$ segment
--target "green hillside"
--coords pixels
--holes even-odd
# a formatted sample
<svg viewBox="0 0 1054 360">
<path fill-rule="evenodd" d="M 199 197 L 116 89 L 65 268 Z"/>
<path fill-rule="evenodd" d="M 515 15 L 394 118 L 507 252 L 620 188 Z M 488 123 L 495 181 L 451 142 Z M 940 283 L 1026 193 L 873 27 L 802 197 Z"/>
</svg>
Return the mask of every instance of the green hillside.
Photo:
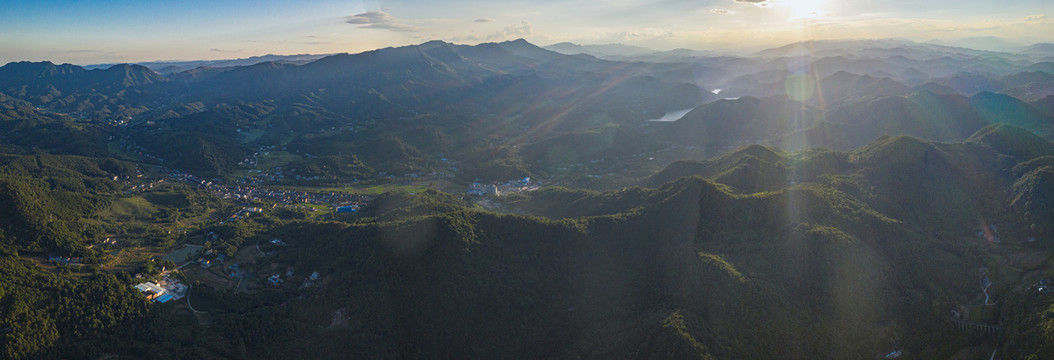
<svg viewBox="0 0 1054 360">
<path fill-rule="evenodd" d="M 229 341 L 246 344 L 246 357 L 266 354 L 280 357 L 302 352 L 321 357 L 349 353 L 362 357 L 622 357 L 779 358 L 867 358 L 895 346 L 916 349 L 923 358 L 943 358 L 978 340 L 958 330 L 947 315 L 948 309 L 970 303 L 976 294 L 976 268 L 987 263 L 994 275 L 1015 271 L 993 261 L 1003 251 L 972 235 L 979 218 L 1001 225 L 1003 236 L 1029 233 L 1028 224 L 1002 214 L 1015 213 L 1004 184 L 1020 176 L 1004 173 L 994 164 L 1000 153 L 974 143 L 943 144 L 890 136 L 846 155 L 821 151 L 785 155 L 755 146 L 699 166 L 715 180 L 686 176 L 652 189 L 634 188 L 606 193 L 553 188 L 511 197 L 505 202 L 510 211 L 534 215 L 503 215 L 482 211 L 437 192 L 384 198 L 356 224 L 296 222 L 276 227 L 265 235 L 286 238 L 291 247 L 265 263 L 327 273 L 330 285 L 280 296 L 305 296 L 294 310 L 274 304 L 252 309 L 248 323 L 241 314 L 249 297 L 237 295 L 215 311 L 228 320 L 216 334 L 241 334 Z M 810 174 L 796 184 L 772 185 L 764 191 L 747 191 L 729 171 L 776 162 L 788 174 Z M 271 330 L 259 333 L 246 323 L 276 324 Z M 999 324 L 1013 324 L 1023 319 L 1006 315 Z M 345 324 L 333 318 L 354 319 Z"/>
</svg>

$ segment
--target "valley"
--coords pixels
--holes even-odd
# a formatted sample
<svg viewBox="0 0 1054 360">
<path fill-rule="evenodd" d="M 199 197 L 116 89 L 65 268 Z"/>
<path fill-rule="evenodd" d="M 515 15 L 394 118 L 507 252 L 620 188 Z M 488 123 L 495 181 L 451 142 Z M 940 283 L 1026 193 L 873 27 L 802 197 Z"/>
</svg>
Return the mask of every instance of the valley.
<svg viewBox="0 0 1054 360">
<path fill-rule="evenodd" d="M 14 62 L 0 67 L 0 344 L 4 358 L 673 358 L 736 359 L 878 358 L 898 351 L 903 358 L 982 359 L 995 352 L 1011 359 L 1054 357 L 1054 295 L 1049 288 L 1054 269 L 1054 58 L 1050 54 L 994 52 L 897 39 L 801 42 L 749 54 L 661 52 L 613 54 L 567 43 L 542 48 L 521 39 L 468 45 L 436 41 L 351 54 L 305 55 L 209 62 L 158 62 L 85 67 L 47 62 Z M 190 286 L 177 299 L 154 302 L 133 286 L 160 280 Z"/>
</svg>

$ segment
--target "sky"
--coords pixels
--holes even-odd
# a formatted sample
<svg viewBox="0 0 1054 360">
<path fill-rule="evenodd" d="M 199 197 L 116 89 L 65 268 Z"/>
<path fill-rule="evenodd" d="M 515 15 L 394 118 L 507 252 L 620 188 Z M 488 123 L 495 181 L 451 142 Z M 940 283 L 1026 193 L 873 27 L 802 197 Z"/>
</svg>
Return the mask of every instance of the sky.
<svg viewBox="0 0 1054 360">
<path fill-rule="evenodd" d="M 465 45 L 522 38 L 541 46 L 567 41 L 582 44 L 620 43 L 660 50 L 683 48 L 699 50 L 752 51 L 803 40 L 903 38 L 919 41 L 937 40 L 949 44 L 973 43 L 1000 44 L 989 38 L 1022 45 L 1054 41 L 1054 0 L 655 0 L 556 1 L 548 0 L 449 0 L 445 1 L 399 0 L 336 1 L 324 0 L 111 0 L 89 1 L 40 0 L 0 1 L 0 64 L 15 61 L 51 61 L 57 63 L 89 64 L 167 60 L 197 60 L 230 59 L 262 55 L 354 53 L 386 47 L 410 45 L 436 39 Z"/>
</svg>

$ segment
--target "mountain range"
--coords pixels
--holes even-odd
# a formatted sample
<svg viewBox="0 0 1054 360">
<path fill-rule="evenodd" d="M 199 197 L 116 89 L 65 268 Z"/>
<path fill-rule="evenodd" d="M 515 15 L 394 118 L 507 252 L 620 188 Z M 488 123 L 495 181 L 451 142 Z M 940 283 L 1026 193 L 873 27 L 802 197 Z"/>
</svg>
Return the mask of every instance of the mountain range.
<svg viewBox="0 0 1054 360">
<path fill-rule="evenodd" d="M 623 46 L 534 45 L 522 40 L 467 46 L 438 41 L 353 54 L 256 58 L 226 62 L 129 64 L 87 67 L 21 61 L 0 66 L 0 279 L 0 327 L 0 358 L 291 358 L 876 358 L 896 349 L 913 358 L 986 358 L 992 349 L 1009 358 L 1054 357 L 1049 285 L 1054 213 L 1054 65 L 1041 43 L 1019 52 L 995 52 L 896 39 L 802 42 L 746 55 L 680 50 L 657 52 Z M 163 274 L 192 286 L 185 300 L 152 304 L 131 287 Z"/>
<path fill-rule="evenodd" d="M 98 122 L 126 123 L 136 143 L 158 145 L 150 151 L 189 169 L 219 175 L 232 173 L 230 165 L 259 145 L 306 148 L 308 142 L 328 142 L 353 127 L 389 134 L 416 151 L 427 149 L 466 156 L 490 145 L 478 141 L 484 133 L 510 145 L 550 144 L 554 141 L 606 134 L 653 139 L 642 151 L 660 149 L 663 144 L 686 144 L 685 137 L 714 136 L 724 139 L 706 151 L 714 155 L 753 140 L 780 146 L 853 148 L 884 134 L 905 134 L 940 140 L 959 139 L 1006 115 L 1021 121 L 1011 122 L 1042 134 L 1049 133 L 1050 113 L 1043 111 L 1042 101 L 1054 91 L 1054 76 L 1042 70 L 1044 62 L 1030 62 L 1014 56 L 893 40 L 796 44 L 761 52 L 757 57 L 694 57 L 688 62 L 626 62 L 603 60 L 587 55 L 565 55 L 519 41 L 466 46 L 433 41 L 420 45 L 325 57 L 302 64 L 269 61 L 245 66 L 194 69 L 165 76 L 140 65 L 123 65 L 94 70 L 47 63 L 13 63 L 0 68 L 0 92 L 44 109 Z M 726 128 L 683 130 L 684 124 L 672 124 L 674 134 L 640 127 L 642 121 L 669 111 L 701 106 L 689 119 L 717 109 L 708 104 L 723 97 L 753 96 L 761 101 L 734 114 L 710 113 L 704 123 L 753 116 L 743 112 L 773 106 L 795 112 L 790 128 L 783 125 L 790 113 L 771 113 L 781 121 L 749 130 L 760 133 L 742 137 L 724 137 Z M 928 91 L 945 97 L 931 97 L 946 114 L 968 114 L 958 125 L 938 121 L 944 129 L 921 130 L 908 111 L 927 117 L 907 104 L 920 102 Z M 188 145 L 165 138 L 174 135 L 156 129 L 188 131 L 177 137 L 228 150 L 208 162 L 175 160 L 187 154 L 170 150 Z M 560 161 L 546 161 L 553 156 L 532 151 L 533 157 L 508 159 L 511 163 L 565 165 L 589 159 L 590 154 Z M 396 168 L 366 161 L 371 168 L 398 171 L 435 168 L 434 159 L 415 158 Z M 853 114 L 881 116 L 888 111 L 900 111 L 898 118 L 910 124 L 877 126 Z M 438 132 L 451 141 L 436 144 L 409 139 L 404 132 Z M 557 170 L 527 166 L 512 173 L 543 175 Z M 492 123 L 495 116 L 508 119 L 504 126 L 465 126 Z M 815 138 L 831 131 L 848 135 L 824 141 Z M 239 130 L 267 135 L 250 140 L 234 131 Z M 609 153 L 617 149 L 585 150 L 591 153 Z M 322 132 L 307 141 L 305 131 Z M 788 56 L 809 48 L 812 53 Z M 803 105 L 779 105 L 792 100 Z M 986 92 L 1008 94 L 999 98 Z M 860 51 L 847 58 L 845 51 Z"/>
<path fill-rule="evenodd" d="M 270 62 L 290 64 L 304 64 L 333 54 L 309 54 L 287 55 L 275 55 L 270 54 L 261 56 L 255 56 L 239 59 L 209 60 L 185 61 L 153 61 L 136 63 L 136 65 L 140 65 L 151 69 L 163 75 L 168 75 L 172 74 L 200 68 L 221 68 L 253 65 L 264 62 Z M 97 69 L 108 68 L 119 64 L 94 64 L 83 66 L 87 69 Z"/>
</svg>

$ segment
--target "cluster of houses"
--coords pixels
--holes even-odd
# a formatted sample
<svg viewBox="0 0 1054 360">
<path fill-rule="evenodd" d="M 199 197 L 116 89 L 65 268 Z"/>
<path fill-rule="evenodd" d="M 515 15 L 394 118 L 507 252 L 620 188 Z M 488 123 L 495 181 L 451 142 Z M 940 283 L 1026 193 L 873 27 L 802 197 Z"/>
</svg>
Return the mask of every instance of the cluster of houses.
<svg viewBox="0 0 1054 360">
<path fill-rule="evenodd" d="M 299 174 L 295 174 L 296 170 L 295 168 L 286 169 L 281 166 L 277 166 L 269 171 L 254 169 L 249 170 L 249 175 L 238 180 L 238 183 L 244 185 L 257 185 L 267 183 L 287 180 L 310 181 L 315 181 L 331 178 L 323 176 L 308 176 Z M 386 172 L 379 172 L 376 175 L 389 181 L 398 182 L 405 184 L 410 184 L 421 178 L 430 176 L 437 177 L 454 178 L 455 174 L 458 170 L 456 166 L 450 166 L 450 172 L 444 171 L 443 172 L 437 171 L 426 172 L 422 171 L 404 173 L 401 177 L 396 174 L 390 174 Z M 241 161 L 238 165 L 247 166 L 255 166 L 257 159 L 254 157 Z M 304 155 L 309 158 L 314 157 L 306 152 Z M 448 162 L 448 159 L 442 157 L 441 161 Z M 360 179 L 354 179 L 353 182 L 358 183 Z"/>
<path fill-rule="evenodd" d="M 1050 293 L 1054 293 L 1054 285 L 1049 278 L 1044 278 L 1037 283 L 1036 288 L 1038 292 L 1046 294 Z"/>
<path fill-rule="evenodd" d="M 81 257 L 71 257 L 53 256 L 49 256 L 48 261 L 61 265 L 81 265 Z"/>
<path fill-rule="evenodd" d="M 278 274 L 274 274 L 268 278 L 268 282 L 273 285 L 277 286 L 283 284 L 285 280 Z M 290 266 L 285 274 L 285 279 L 290 279 L 294 274 L 294 269 Z"/>
<path fill-rule="evenodd" d="M 107 118 L 105 121 L 108 125 L 122 127 L 127 125 L 127 121 L 118 117 L 119 118 Z"/>
<path fill-rule="evenodd" d="M 326 193 L 314 193 L 308 192 L 265 188 L 245 185 L 221 185 L 192 175 L 169 169 L 164 169 L 170 177 L 198 188 L 208 190 L 221 197 L 225 198 L 249 201 L 267 199 L 288 205 L 305 203 L 323 205 L 339 203 L 353 203 L 363 205 L 371 199 L 365 195 L 330 192 Z"/>
<path fill-rule="evenodd" d="M 314 193 L 310 192 L 263 188 L 249 185 L 260 183 L 262 179 L 244 178 L 238 181 L 238 185 L 224 185 L 200 178 L 191 174 L 161 166 L 160 170 L 167 174 L 170 178 L 187 184 L 197 188 L 207 190 L 222 198 L 248 201 L 271 200 L 287 205 L 300 204 L 328 205 L 333 204 L 353 205 L 357 207 L 366 205 L 371 198 L 366 195 L 330 192 L 326 193 Z M 141 192 L 152 188 L 156 185 L 164 182 L 164 179 L 137 185 L 130 188 L 128 192 Z M 122 142 L 122 147 L 148 158 L 158 159 L 143 153 L 145 149 L 133 143 Z M 286 178 L 281 167 L 276 167 L 274 176 L 270 176 L 267 180 L 281 180 Z M 296 179 L 317 180 L 321 177 L 302 177 L 297 174 Z"/>
<path fill-rule="evenodd" d="M 477 181 L 471 184 L 466 192 L 467 194 L 479 196 L 499 196 L 503 193 L 510 192 L 515 192 L 526 191 L 538 186 L 537 182 L 532 182 L 531 177 L 525 177 L 518 180 L 512 180 L 501 183 L 484 184 Z"/>
<path fill-rule="evenodd" d="M 283 285 L 285 281 L 291 279 L 294 275 L 294 269 L 291 267 L 287 269 L 283 279 L 283 276 L 280 274 L 273 274 L 267 278 L 268 283 L 274 286 L 279 286 Z M 301 288 L 307 288 L 312 286 L 320 279 L 320 275 L 317 271 L 313 271 L 308 277 L 306 277 L 301 285 Z"/>
<path fill-rule="evenodd" d="M 235 278 L 242 278 L 246 275 L 242 268 L 241 270 L 240 263 L 236 262 L 228 267 L 227 269 L 230 273 L 229 274 L 230 277 Z"/>
<path fill-rule="evenodd" d="M 303 281 L 301 288 L 307 288 L 313 286 L 315 282 L 319 280 L 320 276 L 320 274 L 316 271 Z"/>
<path fill-rule="evenodd" d="M 155 185 L 159 185 L 165 182 L 164 178 L 159 180 L 133 186 L 126 192 L 129 193 L 140 193 L 150 189 L 153 189 Z"/>
<path fill-rule="evenodd" d="M 244 207 L 236 212 L 226 219 L 220 222 L 221 225 L 231 221 L 239 220 L 251 214 L 256 213 L 262 213 L 262 209 L 258 207 Z"/>
<path fill-rule="evenodd" d="M 279 274 L 273 274 L 268 278 L 268 282 L 273 285 L 278 286 L 283 284 L 285 280 L 281 278 Z"/>
<path fill-rule="evenodd" d="M 287 176 L 281 166 L 277 166 L 270 172 L 263 172 L 265 171 L 255 169 L 249 170 L 249 173 L 255 173 L 256 175 L 247 176 L 238 180 L 239 183 L 252 185 L 276 181 L 282 181 L 287 179 L 304 180 L 320 180 L 325 178 L 321 176 L 303 176 L 299 174 L 290 174 Z M 296 169 L 289 169 L 288 171 L 292 173 L 296 171 Z"/>
<path fill-rule="evenodd" d="M 269 152 L 266 151 L 267 147 L 262 146 L 255 152 L 249 157 L 243 160 L 238 163 L 239 166 L 244 166 L 252 168 L 256 167 L 258 163 L 258 158 L 261 152 L 265 155 L 269 155 Z"/>
<path fill-rule="evenodd" d="M 465 192 L 470 195 L 483 196 L 489 195 L 494 196 L 500 196 L 500 191 L 496 184 L 484 184 L 477 182 L 473 182 L 475 183 L 470 184 L 468 190 Z"/>
<path fill-rule="evenodd" d="M 187 256 L 188 260 L 197 255 L 197 259 L 193 261 L 199 264 L 203 268 L 209 268 L 216 262 L 225 262 L 228 257 L 224 254 L 219 252 L 214 249 L 207 250 L 200 250 L 195 253 L 189 254 Z M 219 238 L 218 234 L 210 231 L 205 234 L 207 241 L 215 241 Z"/>
<path fill-rule="evenodd" d="M 170 279 L 166 276 L 161 280 L 157 282 L 147 282 L 135 285 L 135 289 L 141 292 L 149 300 L 159 303 L 165 303 L 169 301 L 182 299 L 186 294 L 188 287 L 177 280 Z"/>
<path fill-rule="evenodd" d="M 342 205 L 335 207 L 335 212 L 340 213 L 356 213 L 360 210 L 360 206 L 356 204 L 351 204 L 349 205 Z"/>
</svg>

